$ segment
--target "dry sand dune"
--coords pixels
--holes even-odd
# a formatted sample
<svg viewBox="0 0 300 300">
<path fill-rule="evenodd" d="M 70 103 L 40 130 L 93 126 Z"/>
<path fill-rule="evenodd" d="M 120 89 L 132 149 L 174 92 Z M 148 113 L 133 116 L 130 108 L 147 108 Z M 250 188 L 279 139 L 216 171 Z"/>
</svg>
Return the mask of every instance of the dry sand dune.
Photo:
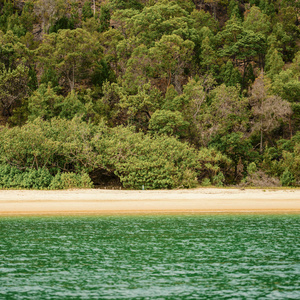
<svg viewBox="0 0 300 300">
<path fill-rule="evenodd" d="M 173 190 L 139 191 L 95 189 L 81 190 L 48 191 L 16 190 L 0 190 L 0 215 L 4 216 L 15 215 L 55 215 L 90 214 L 154 214 L 161 213 L 165 214 L 180 213 L 300 213 L 300 189 L 282 190 L 242 189 L 228 189 L 201 188 L 189 190 Z"/>
</svg>

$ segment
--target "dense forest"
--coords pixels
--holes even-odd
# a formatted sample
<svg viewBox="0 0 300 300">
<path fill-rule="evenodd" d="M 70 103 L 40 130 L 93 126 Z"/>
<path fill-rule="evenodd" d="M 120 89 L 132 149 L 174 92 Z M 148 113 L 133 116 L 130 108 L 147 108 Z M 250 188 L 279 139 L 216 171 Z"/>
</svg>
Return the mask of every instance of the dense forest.
<svg viewBox="0 0 300 300">
<path fill-rule="evenodd" d="M 300 2 L 296 0 L 172 0 L 66 0 L 0 0 L 0 188 L 15 188 L 57 189 L 74 187 L 111 186 L 142 189 L 169 188 L 187 188 L 212 185 L 269 186 L 300 186 L 300 39 L 299 16 Z"/>
</svg>

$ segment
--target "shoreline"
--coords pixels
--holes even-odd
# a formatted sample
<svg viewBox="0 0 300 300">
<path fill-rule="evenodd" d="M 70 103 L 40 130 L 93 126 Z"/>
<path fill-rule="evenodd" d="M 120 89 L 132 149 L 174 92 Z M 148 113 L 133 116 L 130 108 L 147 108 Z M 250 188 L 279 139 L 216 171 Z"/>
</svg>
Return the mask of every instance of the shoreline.
<svg viewBox="0 0 300 300">
<path fill-rule="evenodd" d="M 96 189 L 70 190 L 56 190 L 52 191 L 42 190 L 0 190 L 0 216 L 35 216 L 94 215 L 118 215 L 181 214 L 222 214 L 226 213 L 239 214 L 251 214 L 255 213 L 270 214 L 300 214 L 300 189 L 286 189 L 282 190 L 266 189 L 244 189 L 204 188 L 196 188 L 198 189 L 180 190 L 118 190 Z"/>
</svg>

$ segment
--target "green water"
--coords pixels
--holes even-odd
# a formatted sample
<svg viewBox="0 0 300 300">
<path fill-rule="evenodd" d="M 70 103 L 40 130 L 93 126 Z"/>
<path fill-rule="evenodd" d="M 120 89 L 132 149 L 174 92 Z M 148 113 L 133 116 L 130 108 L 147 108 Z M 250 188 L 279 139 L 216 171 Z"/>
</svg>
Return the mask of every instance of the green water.
<svg viewBox="0 0 300 300">
<path fill-rule="evenodd" d="M 300 299 L 300 215 L 272 216 L 235 216 L 217 215 L 209 216 L 78 217 L 12 218 L 0 218 L 0 299 Z"/>
</svg>

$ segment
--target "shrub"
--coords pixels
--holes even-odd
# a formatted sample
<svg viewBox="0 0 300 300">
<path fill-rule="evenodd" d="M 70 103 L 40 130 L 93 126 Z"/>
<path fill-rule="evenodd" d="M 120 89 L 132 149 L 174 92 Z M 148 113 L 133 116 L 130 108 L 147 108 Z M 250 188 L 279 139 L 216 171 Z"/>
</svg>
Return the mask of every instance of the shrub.
<svg viewBox="0 0 300 300">
<path fill-rule="evenodd" d="M 257 167 L 255 163 L 253 162 L 249 164 L 247 168 L 247 171 L 249 175 L 253 174 L 253 173 L 257 172 Z"/>
<path fill-rule="evenodd" d="M 204 186 L 211 186 L 211 182 L 209 178 L 204 178 L 202 181 L 201 185 Z"/>
<path fill-rule="evenodd" d="M 281 181 L 282 186 L 293 186 L 295 182 L 295 179 L 292 173 L 287 169 L 285 169 L 285 170 L 281 176 L 280 179 L 280 183 Z"/>
<path fill-rule="evenodd" d="M 111 130 L 109 134 L 102 139 L 95 141 L 95 147 L 100 154 L 98 163 L 115 172 L 124 186 L 124 187 L 141 189 L 142 185 L 149 189 L 187 187 L 195 187 L 197 184 L 197 176 L 196 169 L 198 164 L 196 151 L 185 143 L 180 142 L 175 138 L 162 135 L 152 136 L 134 132 L 128 128 L 119 127 Z"/>
<path fill-rule="evenodd" d="M 82 188 L 92 188 L 93 186 L 92 182 L 88 174 L 86 173 L 77 174 L 72 172 L 68 173 L 57 173 L 55 177 L 53 178 L 51 183 L 49 187 L 49 189 L 63 189 Z"/>
<path fill-rule="evenodd" d="M 222 172 L 219 172 L 218 174 L 213 177 L 213 184 L 218 187 L 220 187 L 224 185 L 225 178 Z"/>
<path fill-rule="evenodd" d="M 23 171 L 19 170 L 18 168 L 7 165 L 0 165 L 0 188 L 13 188 L 36 189 L 47 189 L 51 183 L 52 177 L 48 170 L 42 168 L 37 170 L 33 169 L 27 169 Z"/>
</svg>

